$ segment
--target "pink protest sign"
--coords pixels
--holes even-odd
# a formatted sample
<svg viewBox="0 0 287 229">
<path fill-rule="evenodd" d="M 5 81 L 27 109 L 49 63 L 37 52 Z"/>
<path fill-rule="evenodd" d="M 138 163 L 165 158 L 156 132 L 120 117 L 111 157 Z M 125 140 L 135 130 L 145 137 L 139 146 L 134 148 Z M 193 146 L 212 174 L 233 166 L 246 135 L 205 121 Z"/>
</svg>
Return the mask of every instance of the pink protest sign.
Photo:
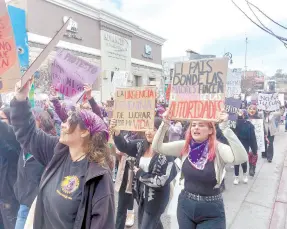
<svg viewBox="0 0 287 229">
<path fill-rule="evenodd" d="M 100 71 L 99 67 L 92 64 L 80 58 L 65 50 L 60 50 L 57 54 L 51 66 L 52 84 L 58 92 L 68 97 L 72 97 L 77 94 L 83 91 L 84 84 L 88 84 L 91 85 L 95 82 L 96 78 Z"/>
</svg>

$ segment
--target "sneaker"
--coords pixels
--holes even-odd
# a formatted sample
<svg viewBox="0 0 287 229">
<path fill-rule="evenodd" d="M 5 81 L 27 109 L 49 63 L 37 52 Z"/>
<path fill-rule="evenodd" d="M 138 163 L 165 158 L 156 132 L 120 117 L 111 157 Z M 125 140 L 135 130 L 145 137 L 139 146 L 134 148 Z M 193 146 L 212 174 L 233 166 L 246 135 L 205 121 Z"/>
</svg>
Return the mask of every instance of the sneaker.
<svg viewBox="0 0 287 229">
<path fill-rule="evenodd" d="M 134 221 L 135 215 L 134 213 L 128 213 L 127 216 L 125 225 L 128 227 L 132 227 L 134 225 Z"/>
<path fill-rule="evenodd" d="M 236 185 L 240 184 L 239 183 L 239 178 L 237 177 L 235 177 L 233 184 Z"/>
<path fill-rule="evenodd" d="M 248 182 L 248 175 L 246 174 L 245 173 L 243 177 L 243 181 L 246 185 Z"/>
</svg>

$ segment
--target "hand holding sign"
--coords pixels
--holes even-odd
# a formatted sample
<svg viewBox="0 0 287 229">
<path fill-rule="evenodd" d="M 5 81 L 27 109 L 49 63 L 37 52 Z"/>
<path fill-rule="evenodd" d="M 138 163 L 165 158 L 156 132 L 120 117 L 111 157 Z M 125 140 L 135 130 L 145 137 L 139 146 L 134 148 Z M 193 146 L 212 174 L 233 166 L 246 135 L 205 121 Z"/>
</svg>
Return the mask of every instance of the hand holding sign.
<svg viewBox="0 0 287 229">
<path fill-rule="evenodd" d="M 90 85 L 86 84 L 84 85 L 84 89 L 87 100 L 90 100 L 92 97 L 92 87 Z"/>
<path fill-rule="evenodd" d="M 17 101 L 25 101 L 28 97 L 30 89 L 32 84 L 32 80 L 30 80 L 32 79 L 28 80 L 24 86 L 22 88 L 21 81 L 17 82 L 15 86 L 15 97 Z"/>
<path fill-rule="evenodd" d="M 110 130 L 113 132 L 115 136 L 117 136 L 121 133 L 120 132 L 119 130 L 115 130 L 116 126 L 117 126 L 117 122 L 116 119 L 111 119 L 110 124 Z"/>
</svg>

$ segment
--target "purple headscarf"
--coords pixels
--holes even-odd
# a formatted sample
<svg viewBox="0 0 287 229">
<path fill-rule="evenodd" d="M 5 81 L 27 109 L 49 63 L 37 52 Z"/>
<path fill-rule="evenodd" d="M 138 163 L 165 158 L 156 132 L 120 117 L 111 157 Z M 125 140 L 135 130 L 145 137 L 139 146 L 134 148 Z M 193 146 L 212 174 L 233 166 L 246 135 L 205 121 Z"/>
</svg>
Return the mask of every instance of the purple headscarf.
<svg viewBox="0 0 287 229">
<path fill-rule="evenodd" d="M 98 116 L 91 111 L 84 109 L 83 109 L 79 111 L 79 113 L 80 117 L 84 123 L 86 127 L 89 131 L 91 135 L 92 135 L 99 132 L 104 132 L 106 135 L 107 141 L 109 138 L 109 134 L 107 126 L 103 120 Z"/>
</svg>

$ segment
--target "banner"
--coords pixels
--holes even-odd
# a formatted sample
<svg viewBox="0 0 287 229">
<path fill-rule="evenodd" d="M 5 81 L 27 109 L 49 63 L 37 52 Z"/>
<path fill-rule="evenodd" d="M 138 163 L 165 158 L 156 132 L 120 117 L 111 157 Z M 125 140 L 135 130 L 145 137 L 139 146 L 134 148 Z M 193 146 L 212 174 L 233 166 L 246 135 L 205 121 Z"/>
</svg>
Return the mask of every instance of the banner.
<svg viewBox="0 0 287 229">
<path fill-rule="evenodd" d="M 258 98 L 258 109 L 265 111 L 276 111 L 280 109 L 280 103 L 278 93 L 269 94 L 265 93 L 259 93 Z"/>
<path fill-rule="evenodd" d="M 235 98 L 239 98 L 241 94 L 241 79 L 242 73 L 241 71 L 237 71 L 237 69 L 232 69 L 234 70 L 228 69 L 227 77 L 226 88 L 226 98 L 233 97 L 231 98 L 237 97 Z"/>
<path fill-rule="evenodd" d="M 115 71 L 113 74 L 112 79 L 113 93 L 115 93 L 117 87 L 120 88 L 127 87 L 128 82 L 129 72 L 125 71 Z"/>
<path fill-rule="evenodd" d="M 226 111 L 229 115 L 229 127 L 234 128 L 236 127 L 236 122 L 238 118 L 238 111 L 241 105 L 241 100 L 239 99 L 230 98 L 226 98 L 225 103 L 225 109 Z"/>
<path fill-rule="evenodd" d="M 144 131 L 149 130 L 154 128 L 155 98 L 156 100 L 156 88 L 147 86 L 148 87 L 128 88 L 117 88 L 115 95 L 114 102 L 113 118 L 117 120 L 117 130 L 138 131 Z"/>
<path fill-rule="evenodd" d="M 257 141 L 258 151 L 258 153 L 263 152 L 265 152 L 265 146 L 264 137 L 265 139 L 264 132 L 263 119 L 249 119 L 250 122 L 254 125 L 255 129 L 255 133 Z"/>
<path fill-rule="evenodd" d="M 198 60 L 187 62 L 176 63 L 175 66 L 174 76 L 172 82 L 172 86 L 170 100 L 170 112 L 172 119 L 179 120 L 209 120 L 213 121 L 217 120 L 219 114 L 224 107 L 226 84 L 226 80 L 228 64 L 228 58 L 222 58 L 218 59 L 210 59 Z"/>
<path fill-rule="evenodd" d="M 15 44 L 13 31 L 8 12 L 6 6 L 5 0 L 0 0 L 0 93 L 6 93 L 4 92 L 14 91 L 15 87 L 15 84 L 19 81 L 21 77 L 19 61 L 18 60 L 16 44 Z"/>
<path fill-rule="evenodd" d="M 78 94 L 84 90 L 83 88 L 84 84 L 92 85 L 95 81 L 97 76 L 100 72 L 99 67 L 92 64 L 80 58 L 65 50 L 59 50 L 51 66 L 51 70 L 52 84 L 58 92 L 68 97 L 72 97 Z"/>
</svg>

